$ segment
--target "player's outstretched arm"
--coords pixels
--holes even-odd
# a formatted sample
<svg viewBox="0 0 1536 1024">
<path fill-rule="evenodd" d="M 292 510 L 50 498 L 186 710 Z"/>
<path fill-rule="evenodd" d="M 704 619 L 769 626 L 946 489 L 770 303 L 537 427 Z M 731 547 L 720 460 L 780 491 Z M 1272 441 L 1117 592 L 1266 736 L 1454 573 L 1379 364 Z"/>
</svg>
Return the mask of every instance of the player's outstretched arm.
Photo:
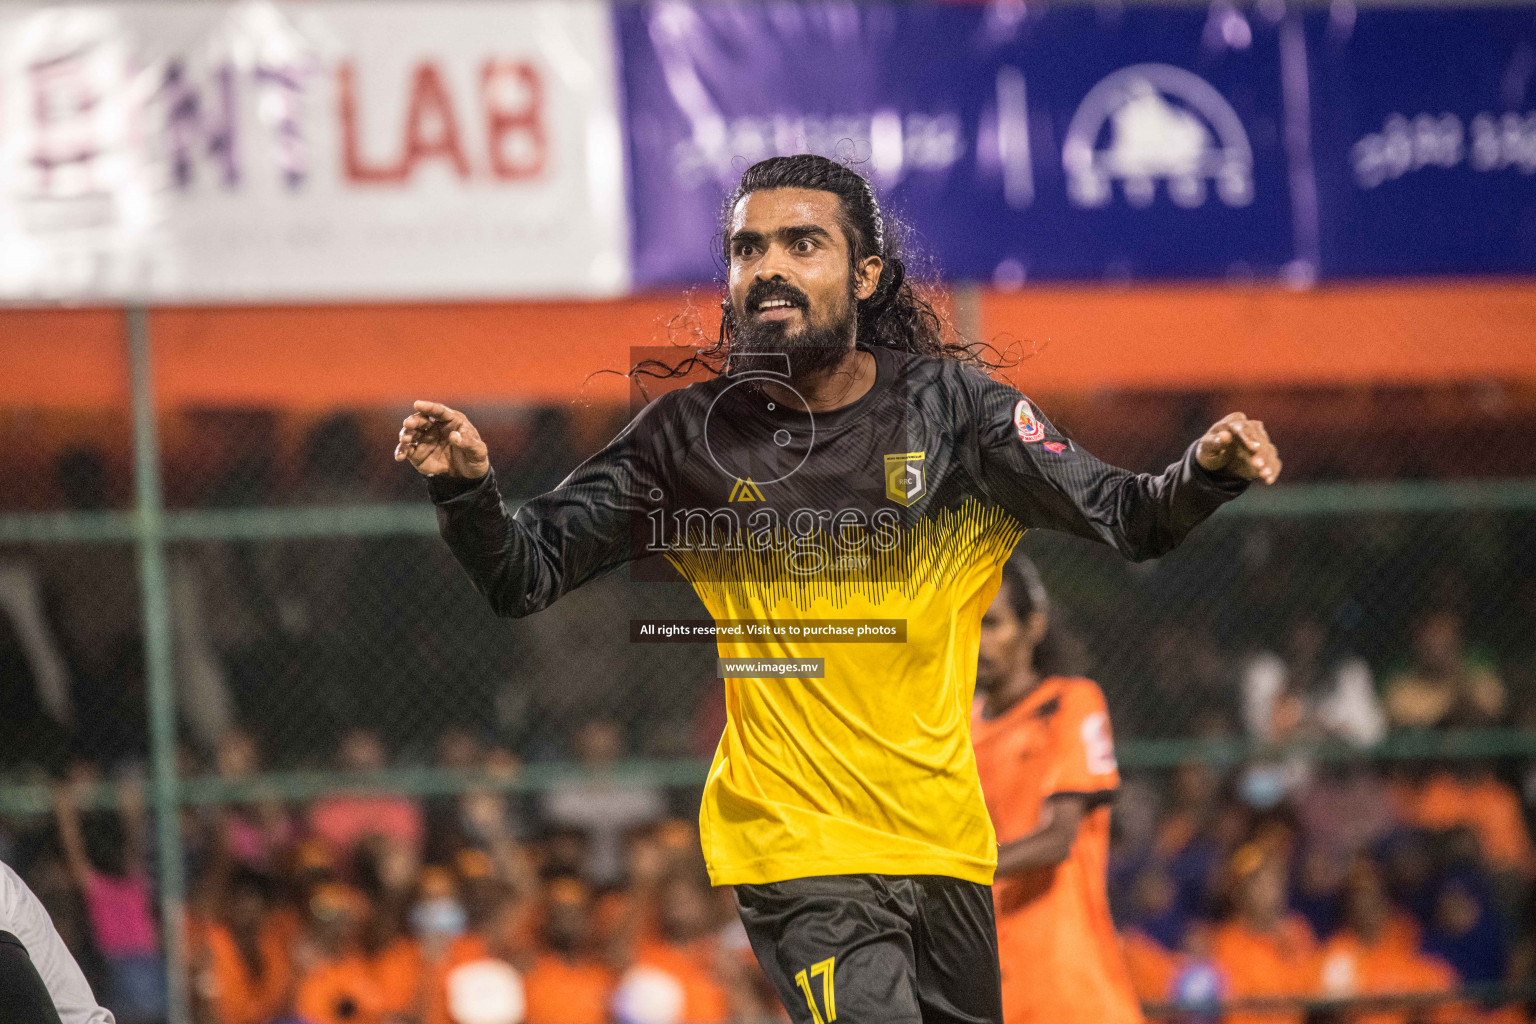
<svg viewBox="0 0 1536 1024">
<path fill-rule="evenodd" d="M 637 511 L 637 497 L 654 484 L 643 467 L 649 461 L 636 449 L 630 428 L 581 465 L 556 488 L 527 502 L 514 514 L 509 513 L 500 495 L 484 441 L 466 415 L 441 403 L 418 401 L 403 422 L 395 452 L 396 461 L 407 461 L 429 480 L 429 491 L 437 507 L 439 532 L 498 616 L 519 617 L 543 609 L 565 593 L 630 559 L 630 516 Z"/>
<path fill-rule="evenodd" d="M 980 467 L 984 488 L 1025 526 L 1057 529 L 1112 545 L 1129 559 L 1141 560 L 1167 553 L 1223 503 L 1240 495 L 1254 479 L 1271 484 L 1279 475 L 1281 460 L 1260 423 L 1235 412 L 1217 423 L 1161 474 L 1137 474 L 1106 464 L 1056 430 L 1022 395 L 1007 385 L 986 378 L 977 395 Z"/>
</svg>

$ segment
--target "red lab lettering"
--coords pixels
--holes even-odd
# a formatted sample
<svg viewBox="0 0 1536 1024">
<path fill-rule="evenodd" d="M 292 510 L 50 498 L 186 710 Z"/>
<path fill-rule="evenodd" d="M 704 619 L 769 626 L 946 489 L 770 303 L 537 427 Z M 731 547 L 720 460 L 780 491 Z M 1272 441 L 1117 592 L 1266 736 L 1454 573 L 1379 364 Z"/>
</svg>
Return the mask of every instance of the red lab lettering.
<svg viewBox="0 0 1536 1024">
<path fill-rule="evenodd" d="M 481 97 L 485 111 L 488 148 L 492 172 L 504 181 L 536 177 L 544 170 L 547 154 L 547 142 L 542 118 L 543 98 L 541 80 L 535 68 L 527 62 L 488 60 L 481 70 Z M 520 98 L 522 103 L 514 105 L 510 102 Z"/>
<path fill-rule="evenodd" d="M 423 61 L 416 69 L 406 122 L 404 151 L 400 168 L 400 178 L 408 178 L 419 161 L 440 156 L 449 158 L 460 179 L 469 177 L 470 169 L 462 150 L 451 100 L 434 65 Z M 426 126 L 434 124 L 436 131 L 429 134 Z"/>
<path fill-rule="evenodd" d="M 360 152 L 354 66 L 349 60 L 340 64 L 338 74 L 339 114 L 342 128 L 344 173 L 347 180 L 362 183 L 399 182 L 403 177 L 398 166 L 367 165 Z"/>
<path fill-rule="evenodd" d="M 446 159 L 460 179 L 468 179 L 473 172 L 464 150 L 451 95 L 436 64 L 424 61 L 415 66 L 403 130 L 403 142 L 399 159 L 393 163 L 369 163 L 361 151 L 357 70 L 350 61 L 339 65 L 338 90 L 345 178 L 354 183 L 405 184 L 422 160 Z M 499 180 L 522 180 L 542 175 L 547 163 L 548 143 L 543 116 L 543 84 L 536 68 L 527 62 L 490 59 L 480 69 L 480 99 L 484 113 L 489 173 Z"/>
</svg>

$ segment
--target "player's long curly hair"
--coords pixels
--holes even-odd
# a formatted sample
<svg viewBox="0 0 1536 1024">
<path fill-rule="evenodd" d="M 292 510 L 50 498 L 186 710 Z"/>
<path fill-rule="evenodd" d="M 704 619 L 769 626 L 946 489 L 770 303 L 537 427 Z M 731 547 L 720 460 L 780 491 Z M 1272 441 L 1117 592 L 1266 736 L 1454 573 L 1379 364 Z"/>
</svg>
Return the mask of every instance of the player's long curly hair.
<svg viewBox="0 0 1536 1024">
<path fill-rule="evenodd" d="M 729 266 L 728 224 L 738 202 L 751 193 L 768 189 L 797 188 L 830 192 L 840 198 L 840 223 L 850 244 L 850 273 L 864 259 L 878 255 L 884 264 L 874 292 L 856 303 L 857 340 L 868 346 L 881 346 L 905 352 L 969 362 L 991 370 L 1004 364 L 987 359 L 982 353 L 996 350 L 984 343 L 962 340 L 929 298 L 925 287 L 915 286 L 908 273 L 911 256 L 906 226 L 883 210 L 869 181 L 852 168 L 826 157 L 808 153 L 767 158 L 749 167 L 721 209 L 721 258 Z M 663 378 L 683 376 L 700 366 L 717 375 L 727 371 L 735 322 L 729 297 L 721 301 L 722 315 L 718 338 L 675 366 L 656 359 L 642 360 L 629 374 Z"/>
</svg>

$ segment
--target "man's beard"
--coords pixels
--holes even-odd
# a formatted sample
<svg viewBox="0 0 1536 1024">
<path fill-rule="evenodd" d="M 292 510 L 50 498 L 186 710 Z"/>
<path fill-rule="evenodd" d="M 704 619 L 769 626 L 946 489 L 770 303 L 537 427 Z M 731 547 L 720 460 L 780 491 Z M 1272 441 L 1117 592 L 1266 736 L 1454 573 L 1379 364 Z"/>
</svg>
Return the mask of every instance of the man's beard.
<svg viewBox="0 0 1536 1024">
<path fill-rule="evenodd" d="M 791 286 L 775 282 L 761 282 L 750 289 L 744 303 L 748 310 L 754 309 L 760 301 L 780 297 L 796 302 L 805 324 L 791 334 L 792 321 L 765 321 L 733 309 L 729 313 L 731 324 L 729 355 L 734 371 L 760 370 L 784 374 L 786 357 L 790 385 L 798 386 L 836 367 L 848 356 L 850 338 L 854 336 L 856 309 L 851 287 L 847 303 L 841 315 L 830 323 L 820 324 L 811 321 L 807 302 L 803 294 Z M 770 358 L 741 359 L 742 356 Z"/>
</svg>

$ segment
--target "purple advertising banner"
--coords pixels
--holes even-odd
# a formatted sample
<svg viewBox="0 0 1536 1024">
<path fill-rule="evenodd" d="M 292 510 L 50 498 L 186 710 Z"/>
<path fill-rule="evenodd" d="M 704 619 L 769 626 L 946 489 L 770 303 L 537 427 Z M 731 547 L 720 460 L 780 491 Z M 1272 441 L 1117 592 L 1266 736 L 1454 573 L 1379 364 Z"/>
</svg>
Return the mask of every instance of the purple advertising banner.
<svg viewBox="0 0 1536 1024">
<path fill-rule="evenodd" d="M 1477 273 L 1529 273 L 1536 269 L 1536 7 L 1512 7 L 1406 10 L 1380 10 L 1335 4 L 1332 12 L 1309 18 L 1307 31 L 1324 275 L 1335 277 Z"/>
<path fill-rule="evenodd" d="M 1277 279 L 1299 286 L 1330 277 L 1536 272 L 1536 8 L 1357 8 L 1347 0 L 1299 11 L 1272 0 L 1241 9 L 1222 0 L 1207 7 L 1022 3 L 1018 0 L 952 4 L 784 3 L 697 5 L 667 0 L 616 9 L 627 118 L 635 283 L 640 286 L 699 282 L 720 276 L 719 206 L 747 164 L 770 155 L 812 151 L 849 162 L 869 175 L 943 276 L 1013 287 L 1032 280 Z"/>
<path fill-rule="evenodd" d="M 721 202 L 749 163 L 776 154 L 812 151 L 851 162 L 868 174 L 943 276 L 1012 285 L 1036 279 L 1313 277 L 1316 238 L 1297 230 L 1292 208 L 1282 53 L 1290 46 L 1306 79 L 1300 22 L 1270 21 L 1223 4 L 1209 9 L 1090 5 L 785 3 L 712 5 L 664 2 L 617 7 L 630 162 L 635 282 L 638 286 L 699 282 L 720 275 L 719 218 Z M 1293 111 L 1305 118 L 1305 93 Z"/>
</svg>

